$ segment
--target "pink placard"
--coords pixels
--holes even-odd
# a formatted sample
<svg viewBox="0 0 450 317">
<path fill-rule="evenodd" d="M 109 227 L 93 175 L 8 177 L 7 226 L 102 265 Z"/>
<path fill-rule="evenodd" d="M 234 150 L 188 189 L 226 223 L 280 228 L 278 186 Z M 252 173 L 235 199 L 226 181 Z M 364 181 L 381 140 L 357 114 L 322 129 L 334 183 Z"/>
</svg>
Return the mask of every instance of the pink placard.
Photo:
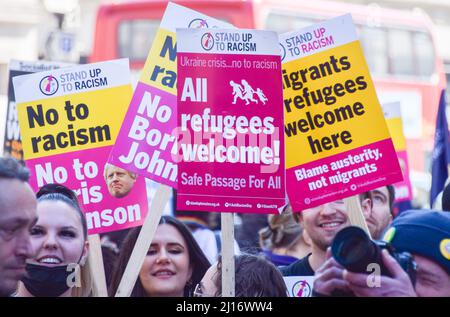
<svg viewBox="0 0 450 317">
<path fill-rule="evenodd" d="M 255 213 L 278 213 L 278 209 L 285 205 L 284 144 L 282 129 L 283 117 L 280 55 L 255 55 L 184 53 L 178 52 L 178 124 L 180 133 L 179 140 L 179 168 L 177 208 L 183 210 Z M 195 61 L 205 66 L 199 67 L 187 61 Z M 267 67 L 258 67 L 263 64 Z"/>
<path fill-rule="evenodd" d="M 176 83 L 177 79 L 176 62 L 177 41 L 175 34 L 175 28 L 216 28 L 220 27 L 229 28 L 233 26 L 225 22 L 210 17 L 190 9 L 169 2 L 147 58 L 123 124 L 122 124 L 117 141 L 111 153 L 110 162 L 127 170 L 133 171 L 145 177 L 174 188 L 177 186 L 177 165 L 175 160 L 172 156 L 176 156 Z"/>
<path fill-rule="evenodd" d="M 125 196 L 118 198 L 110 194 L 104 175 L 104 168 L 111 150 L 112 146 L 104 147 L 46 157 L 27 160 L 26 164 L 31 171 L 30 184 L 35 191 L 47 183 L 57 183 L 67 186 L 76 192 L 80 203 L 86 216 L 89 234 L 95 234 L 115 231 L 142 225 L 148 210 L 145 178 L 138 176 L 131 189 Z"/>
<path fill-rule="evenodd" d="M 294 210 L 302 210 L 323 204 L 330 201 L 330 196 L 334 200 L 338 200 L 377 188 L 401 180 L 401 176 L 396 170 L 380 175 L 380 171 L 390 171 L 389 166 L 398 159 L 393 149 L 391 138 L 350 150 L 333 156 L 315 161 L 296 167 L 291 168 L 286 170 L 286 180 L 288 189 L 294 189 L 298 193 L 308 193 L 308 196 L 291 194 L 290 202 Z"/>
<path fill-rule="evenodd" d="M 177 171 L 177 167 L 172 155 L 176 155 L 176 138 L 174 135 L 174 130 L 176 126 L 176 109 L 172 106 L 176 104 L 176 96 L 141 82 L 139 82 L 132 98 L 129 109 L 110 157 L 110 162 L 115 165 L 127 170 L 137 173 L 145 177 L 170 186 L 176 188 Z"/>
</svg>

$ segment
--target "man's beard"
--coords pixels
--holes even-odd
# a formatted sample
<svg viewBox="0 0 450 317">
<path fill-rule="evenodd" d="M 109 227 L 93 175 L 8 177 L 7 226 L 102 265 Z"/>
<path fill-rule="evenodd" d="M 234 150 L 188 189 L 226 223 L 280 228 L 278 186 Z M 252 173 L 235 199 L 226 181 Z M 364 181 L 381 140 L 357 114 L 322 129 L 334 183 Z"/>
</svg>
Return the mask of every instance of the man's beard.
<svg viewBox="0 0 450 317">
<path fill-rule="evenodd" d="M 332 243 L 333 238 L 329 241 L 324 239 L 320 239 L 314 240 L 311 238 L 313 244 L 319 249 L 323 251 L 326 251 L 328 247 L 330 247 Z"/>
</svg>

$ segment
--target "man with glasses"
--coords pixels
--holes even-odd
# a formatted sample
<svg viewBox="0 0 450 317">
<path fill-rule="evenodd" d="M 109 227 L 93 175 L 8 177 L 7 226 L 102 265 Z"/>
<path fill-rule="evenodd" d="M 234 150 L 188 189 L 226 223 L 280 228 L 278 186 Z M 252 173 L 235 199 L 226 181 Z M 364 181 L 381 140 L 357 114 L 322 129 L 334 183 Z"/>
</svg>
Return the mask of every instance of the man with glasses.
<svg viewBox="0 0 450 317">
<path fill-rule="evenodd" d="M 370 214 L 367 218 L 367 224 L 370 232 L 373 239 L 381 239 L 382 235 L 385 230 L 393 220 L 393 214 L 395 195 L 394 187 L 392 185 L 388 185 L 368 192 L 368 196 L 372 202 L 372 210 Z"/>
<path fill-rule="evenodd" d="M 201 282 L 196 285 L 196 286 L 193 293 L 193 297 L 219 297 L 212 293 L 210 293 L 205 285 Z M 209 288 L 213 288 L 216 292 L 217 291 L 215 285 L 212 284 L 212 280 L 210 286 L 209 284 Z"/>
</svg>

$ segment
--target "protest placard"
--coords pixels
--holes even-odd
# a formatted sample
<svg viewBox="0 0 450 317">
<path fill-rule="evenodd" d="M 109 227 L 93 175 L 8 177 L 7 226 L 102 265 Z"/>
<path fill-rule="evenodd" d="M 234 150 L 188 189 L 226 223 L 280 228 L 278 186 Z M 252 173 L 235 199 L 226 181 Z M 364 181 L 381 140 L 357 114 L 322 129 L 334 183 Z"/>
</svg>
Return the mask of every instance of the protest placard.
<svg viewBox="0 0 450 317">
<path fill-rule="evenodd" d="M 134 287 L 143 263 L 147 254 L 155 233 L 165 205 L 166 204 L 170 194 L 170 188 L 166 185 L 160 185 L 157 190 L 155 196 L 156 197 L 153 201 L 150 208 L 149 214 L 146 218 L 144 223 L 141 229 L 130 257 L 118 287 L 115 297 L 129 297 Z"/>
<path fill-rule="evenodd" d="M 116 143 L 111 153 L 110 160 L 113 164 L 135 172 L 162 184 L 150 209 L 155 211 L 149 214 L 150 219 L 145 221 L 115 295 L 119 297 L 126 297 L 131 294 L 141 266 L 151 242 L 162 212 L 155 207 L 159 206 L 163 209 L 169 198 L 170 187 L 176 188 L 177 184 L 178 169 L 174 158 L 177 152 L 176 131 L 176 92 L 177 72 L 176 61 L 177 47 L 175 30 L 180 27 L 187 28 L 232 27 L 230 24 L 214 19 L 193 10 L 169 2 L 142 72 Z"/>
<path fill-rule="evenodd" d="M 276 33 L 267 31 L 214 29 L 204 30 L 196 30 L 178 29 L 177 33 L 178 39 L 178 100 L 179 150 L 180 156 L 177 201 L 177 209 L 185 210 L 255 213 L 276 213 L 285 203 L 284 158 L 284 143 L 282 130 L 283 120 L 280 56 Z"/>
<path fill-rule="evenodd" d="M 63 67 L 73 66 L 73 64 L 45 61 L 29 61 L 11 60 L 9 64 L 8 94 L 7 109 L 7 115 L 5 127 L 5 131 L 3 155 L 13 157 L 19 160 L 23 161 L 23 152 L 17 113 L 16 102 L 12 80 L 13 77 L 43 71 L 57 69 Z"/>
<path fill-rule="evenodd" d="M 142 225 L 148 210 L 145 179 L 107 164 L 108 156 L 115 141 L 132 93 L 128 60 L 122 59 L 113 61 L 83 65 L 67 69 L 62 69 L 15 77 L 13 81 L 16 97 L 19 122 L 22 135 L 24 158 L 31 173 L 30 184 L 34 190 L 48 183 L 59 183 L 74 190 L 85 213 L 88 229 L 90 245 L 89 262 L 94 281 L 94 290 L 98 296 L 107 296 L 100 243 L 98 234 Z"/>
<path fill-rule="evenodd" d="M 312 297 L 314 280 L 314 276 L 287 276 L 283 278 L 287 288 L 289 297 Z"/>
<path fill-rule="evenodd" d="M 114 143 L 131 97 L 131 90 L 128 59 L 85 65 L 16 77 L 13 79 L 16 96 L 20 128 L 22 133 L 23 148 L 25 161 L 31 172 L 30 185 L 36 190 L 48 183 L 58 183 L 66 186 L 75 191 L 85 212 L 89 234 L 94 234 L 118 230 L 141 225 L 148 210 L 145 182 L 144 178 L 127 173 L 127 178 L 119 182 L 112 179 L 110 174 L 119 170 L 106 164 L 111 148 Z"/>
<path fill-rule="evenodd" d="M 395 191 L 395 202 L 409 201 L 412 200 L 412 188 L 409 173 L 409 169 L 407 153 L 406 139 L 404 133 L 401 112 L 401 106 L 400 102 L 382 103 L 382 107 L 389 131 L 393 141 L 394 147 L 396 151 L 398 159 L 403 176 L 403 181 L 393 184 Z"/>
<path fill-rule="evenodd" d="M 283 68 L 282 72 L 284 95 L 286 155 L 286 180 L 288 196 L 294 210 L 299 211 L 350 196 L 402 180 L 401 172 L 397 158 L 361 47 L 356 35 L 356 29 L 349 14 L 293 32 L 280 35 L 280 46 L 282 50 Z"/>
<path fill-rule="evenodd" d="M 176 91 L 177 73 L 176 60 L 177 48 L 175 29 L 184 27 L 195 28 L 222 27 L 232 27 L 227 23 L 214 19 L 189 9 L 169 2 L 137 85 L 117 141 L 112 151 L 110 161 L 115 165 L 137 173 L 160 183 L 176 188 L 177 182 L 177 167 L 176 162 L 172 156 L 176 155 L 177 151 L 175 131 L 176 127 Z"/>
</svg>

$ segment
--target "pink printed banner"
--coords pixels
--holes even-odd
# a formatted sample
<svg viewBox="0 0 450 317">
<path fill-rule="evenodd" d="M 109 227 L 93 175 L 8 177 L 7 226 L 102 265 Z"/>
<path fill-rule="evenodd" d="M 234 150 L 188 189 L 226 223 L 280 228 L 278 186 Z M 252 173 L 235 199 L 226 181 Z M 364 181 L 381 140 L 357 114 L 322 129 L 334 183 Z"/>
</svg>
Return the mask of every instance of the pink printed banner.
<svg viewBox="0 0 450 317">
<path fill-rule="evenodd" d="M 275 32 L 242 30 L 227 31 L 218 29 L 200 30 L 178 29 L 178 91 L 179 169 L 177 203 L 177 209 L 185 210 L 250 213 L 277 213 L 285 203 L 284 143 L 282 130 L 283 120 L 281 72 L 281 65 Z"/>
<path fill-rule="evenodd" d="M 286 174 L 286 178 L 287 186 L 296 186 L 298 192 L 302 193 L 309 192 L 308 196 L 297 195 L 290 198 L 290 202 L 294 210 L 303 210 L 329 202 L 332 196 L 334 201 L 341 199 L 374 189 L 389 184 L 399 181 L 399 176 L 397 172 L 386 173 L 380 175 L 380 171 L 388 170 L 388 166 L 397 160 L 395 152 L 389 150 L 393 147 L 390 138 L 361 147 L 326 158 L 321 159 L 298 167 L 287 169 Z"/>
<path fill-rule="evenodd" d="M 122 175 L 127 179 L 120 181 L 115 179 L 112 174 L 114 167 L 105 166 L 112 146 L 86 150 L 79 152 L 71 152 L 51 157 L 38 158 L 25 161 L 31 172 L 30 184 L 35 191 L 47 183 L 56 183 L 64 185 L 74 190 L 78 197 L 86 216 L 89 234 L 95 234 L 119 230 L 142 225 L 148 210 L 145 179 L 139 176 L 134 179 L 130 176 Z"/>
<path fill-rule="evenodd" d="M 284 94 L 287 192 L 294 211 L 299 212 L 329 202 L 335 201 L 402 180 L 402 175 L 395 151 L 358 37 L 351 15 L 347 14 L 279 36 L 283 54 L 283 68 L 282 73 Z"/>
<path fill-rule="evenodd" d="M 115 142 L 132 95 L 132 88 L 130 82 L 129 62 L 126 58 L 98 63 L 81 65 L 70 68 L 53 70 L 46 72 L 15 77 L 13 81 L 18 103 L 18 115 L 23 144 L 25 162 L 31 171 L 30 183 L 36 191 L 45 184 L 54 183 L 65 185 L 75 191 L 86 215 L 89 235 L 103 233 L 141 225 L 147 211 L 147 195 L 145 179 L 118 167 L 109 165 L 105 168 L 112 147 Z"/>
<path fill-rule="evenodd" d="M 126 116 L 110 158 L 112 164 L 152 179 L 160 183 L 166 184 L 176 189 L 177 169 L 176 163 L 172 157 L 176 155 L 176 138 L 173 134 L 176 126 L 176 113 L 174 113 L 176 101 L 176 96 L 141 82 L 139 82 L 132 98 L 128 112 L 134 114 Z"/>
<path fill-rule="evenodd" d="M 395 191 L 395 202 L 412 201 L 412 187 L 409 175 L 409 166 L 407 156 L 407 147 L 406 138 L 405 138 L 402 120 L 401 103 L 397 101 L 398 102 L 391 102 L 382 104 L 382 107 L 387 124 L 394 146 L 403 177 L 403 181 L 393 184 Z"/>
<path fill-rule="evenodd" d="M 125 121 L 121 127 L 117 141 L 111 153 L 110 162 L 127 170 L 133 171 L 145 177 L 166 185 L 176 188 L 177 184 L 176 144 L 176 84 L 177 80 L 176 57 L 177 53 L 176 28 L 183 28 L 232 27 L 232 25 L 212 18 L 190 9 L 169 2 L 156 35 L 126 115 Z"/>
</svg>

